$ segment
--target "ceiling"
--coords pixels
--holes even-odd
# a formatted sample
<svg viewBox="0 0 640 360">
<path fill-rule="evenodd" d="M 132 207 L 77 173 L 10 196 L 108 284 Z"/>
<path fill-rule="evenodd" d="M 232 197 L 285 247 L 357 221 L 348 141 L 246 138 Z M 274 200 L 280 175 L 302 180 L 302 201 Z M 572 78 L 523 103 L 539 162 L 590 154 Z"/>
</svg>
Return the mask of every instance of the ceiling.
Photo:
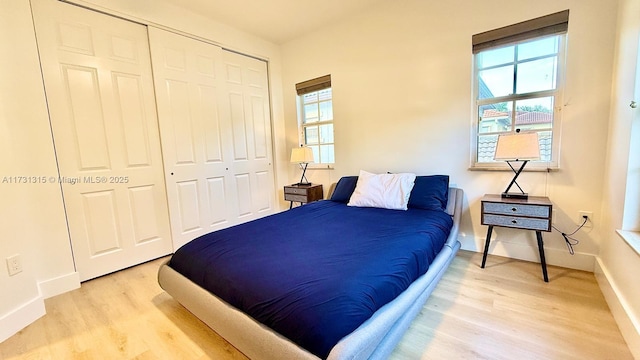
<svg viewBox="0 0 640 360">
<path fill-rule="evenodd" d="M 281 44 L 300 36 L 336 22 L 363 11 L 382 0 L 250 0 L 162 0 L 168 3 L 191 11 L 216 21 L 257 36 L 277 44 Z"/>
</svg>

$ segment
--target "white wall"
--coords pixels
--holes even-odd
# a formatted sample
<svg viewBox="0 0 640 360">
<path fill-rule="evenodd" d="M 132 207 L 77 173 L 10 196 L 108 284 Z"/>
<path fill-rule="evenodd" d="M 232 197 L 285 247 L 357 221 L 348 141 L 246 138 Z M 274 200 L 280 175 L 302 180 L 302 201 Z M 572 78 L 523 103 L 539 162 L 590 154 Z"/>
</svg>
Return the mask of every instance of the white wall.
<svg viewBox="0 0 640 360">
<path fill-rule="evenodd" d="M 0 342 L 19 329 L 45 313 L 43 298 L 75 287 L 79 284 L 72 259 L 59 184 L 50 182 L 49 177 L 58 177 L 38 61 L 29 5 L 29 1 L 0 0 L 0 155 L 0 198 L 3 204 L 0 208 L 0 287 Z M 20 254 L 24 271 L 9 278 L 5 264 L 5 257 Z M 40 177 L 46 177 L 46 183 L 23 183 L 23 181 L 40 181 Z M 17 178 L 22 176 L 38 178 Z"/>
<path fill-rule="evenodd" d="M 473 116 L 471 38 L 473 34 L 570 8 L 567 62 L 568 71 L 562 119 L 560 171 L 548 173 L 524 173 L 518 182 L 533 195 L 548 195 L 554 204 L 555 225 L 565 232 L 574 231 L 578 221 L 578 210 L 594 211 L 594 228 L 575 234 L 581 242 L 576 248 L 576 256 L 569 255 L 562 237 L 556 232 L 544 234 L 547 259 L 550 264 L 593 271 L 595 255 L 599 252 L 602 224 L 601 202 L 606 149 L 617 1 L 583 0 L 538 1 L 534 7 L 527 0 L 439 1 L 406 0 L 382 3 L 368 11 L 283 45 L 283 85 L 288 149 L 297 143 L 297 127 L 294 83 L 327 74 L 332 74 L 337 162 L 334 170 L 311 170 L 307 172 L 310 181 L 323 183 L 326 187 L 344 175 L 356 175 L 360 169 L 377 172 L 392 171 L 409 171 L 421 174 L 450 174 L 452 183 L 464 189 L 466 210 L 461 227 L 462 248 L 472 250 L 482 249 L 487 228 L 480 224 L 480 199 L 484 193 L 501 193 L 513 175 L 507 172 L 470 171 L 470 142 Z M 497 241 L 492 242 L 491 253 L 538 261 L 534 233 L 496 228 Z M 290 180 L 296 180 L 297 170 L 290 166 Z"/>
<path fill-rule="evenodd" d="M 629 105 L 634 98 L 634 89 L 640 85 L 635 83 L 640 79 L 638 54 L 640 38 L 640 0 L 620 0 L 618 27 L 616 39 L 614 77 L 612 92 L 612 102 L 607 153 L 603 191 L 602 213 L 606 215 L 603 220 L 601 251 L 598 260 L 596 274 L 611 309 L 628 344 L 636 358 L 640 358 L 640 286 L 638 286 L 638 274 L 640 274 L 640 256 L 614 232 L 623 227 L 624 212 L 627 176 L 631 145 L 632 124 L 640 125 L 640 109 L 631 109 Z M 635 208 L 628 204 L 626 212 Z M 636 196 L 634 203 L 636 208 L 639 200 Z M 640 230 L 636 228 L 624 227 L 628 230 Z M 637 188 L 637 184 L 629 184 Z M 637 103 L 640 99 L 635 98 Z"/>
</svg>

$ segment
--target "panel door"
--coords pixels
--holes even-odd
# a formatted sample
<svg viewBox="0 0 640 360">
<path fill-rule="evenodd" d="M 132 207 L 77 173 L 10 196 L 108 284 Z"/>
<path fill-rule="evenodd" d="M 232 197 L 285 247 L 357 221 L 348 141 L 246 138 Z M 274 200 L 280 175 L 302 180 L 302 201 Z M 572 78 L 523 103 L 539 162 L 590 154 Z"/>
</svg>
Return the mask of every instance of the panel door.
<svg viewBox="0 0 640 360">
<path fill-rule="evenodd" d="M 263 61 L 229 51 L 223 49 L 224 73 L 224 78 L 227 91 L 225 99 L 230 112 L 230 118 L 232 130 L 232 145 L 228 149 L 231 164 L 232 176 L 232 185 L 238 197 L 238 210 L 234 215 L 241 220 L 248 220 L 257 218 L 273 212 L 273 206 L 275 198 L 274 179 L 272 160 L 272 137 L 269 105 L 267 64 Z"/>
<path fill-rule="evenodd" d="M 172 247 L 164 182 L 147 33 L 144 26 L 53 0 L 35 0 L 33 4 L 34 18 L 59 169 L 59 181 L 62 187 L 76 267 L 82 281 L 168 254 L 172 251 Z"/>
<path fill-rule="evenodd" d="M 228 64 L 226 51 L 217 46 L 162 30 L 150 27 L 149 34 L 164 159 L 165 174 L 174 245 L 175 249 L 200 235 L 272 213 L 275 195 L 272 167 L 270 117 L 265 63 L 250 58 L 263 66 L 262 72 L 241 68 L 249 63 Z M 258 94 L 252 98 L 248 89 L 254 89 Z M 231 54 L 242 59 L 246 56 Z M 244 80 L 249 75 L 252 81 Z"/>
</svg>

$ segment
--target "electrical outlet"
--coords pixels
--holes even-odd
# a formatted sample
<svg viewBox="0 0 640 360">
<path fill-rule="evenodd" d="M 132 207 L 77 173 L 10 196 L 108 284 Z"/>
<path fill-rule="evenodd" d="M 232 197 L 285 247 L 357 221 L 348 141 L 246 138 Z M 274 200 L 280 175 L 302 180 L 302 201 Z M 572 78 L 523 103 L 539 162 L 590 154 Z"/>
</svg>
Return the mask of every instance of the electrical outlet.
<svg viewBox="0 0 640 360">
<path fill-rule="evenodd" d="M 593 212 L 587 211 L 579 211 L 579 213 L 578 224 L 582 224 L 584 222 L 584 218 L 586 215 L 587 219 L 587 220 L 585 224 L 584 223 L 584 228 L 591 228 L 593 225 Z"/>
<path fill-rule="evenodd" d="M 8 271 L 9 276 L 12 276 L 22 272 L 22 266 L 19 253 L 17 254 L 6 258 L 6 260 Z"/>
</svg>

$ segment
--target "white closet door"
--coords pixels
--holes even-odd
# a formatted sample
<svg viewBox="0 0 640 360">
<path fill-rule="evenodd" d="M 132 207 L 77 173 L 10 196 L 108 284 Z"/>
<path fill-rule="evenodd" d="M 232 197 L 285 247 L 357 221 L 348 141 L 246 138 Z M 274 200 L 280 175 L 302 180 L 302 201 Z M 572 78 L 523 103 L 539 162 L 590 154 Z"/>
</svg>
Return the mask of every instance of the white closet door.
<svg viewBox="0 0 640 360">
<path fill-rule="evenodd" d="M 147 32 L 144 26 L 53 0 L 33 0 L 33 10 L 49 108 L 67 215 L 76 266 L 82 281 L 168 254 L 172 247 L 162 168 L 162 161 L 153 88 Z"/>
<path fill-rule="evenodd" d="M 267 66 L 265 62 L 229 51 L 223 50 L 224 78 L 227 90 L 225 100 L 230 111 L 230 118 L 232 130 L 232 146 L 227 149 L 230 159 L 234 187 L 238 198 L 238 211 L 234 214 L 238 219 L 247 220 L 257 218 L 273 212 L 273 206 L 275 198 L 274 178 L 272 160 L 272 137 L 270 116 Z"/>
<path fill-rule="evenodd" d="M 169 32 L 150 27 L 149 33 L 162 143 L 173 239 L 175 249 L 198 236 L 232 223 L 230 207 L 235 206 L 235 202 L 229 191 L 230 184 L 226 175 L 229 165 L 224 156 L 223 150 L 229 146 L 228 139 L 231 133 L 227 111 L 221 101 L 224 90 L 220 85 L 220 77 L 223 70 L 221 48 Z"/>
<path fill-rule="evenodd" d="M 174 245 L 175 249 L 200 235 L 272 213 L 275 196 L 272 165 L 271 135 L 266 66 L 265 62 L 228 52 L 217 46 L 162 30 L 150 27 L 149 34 L 164 159 L 165 174 Z"/>
</svg>

